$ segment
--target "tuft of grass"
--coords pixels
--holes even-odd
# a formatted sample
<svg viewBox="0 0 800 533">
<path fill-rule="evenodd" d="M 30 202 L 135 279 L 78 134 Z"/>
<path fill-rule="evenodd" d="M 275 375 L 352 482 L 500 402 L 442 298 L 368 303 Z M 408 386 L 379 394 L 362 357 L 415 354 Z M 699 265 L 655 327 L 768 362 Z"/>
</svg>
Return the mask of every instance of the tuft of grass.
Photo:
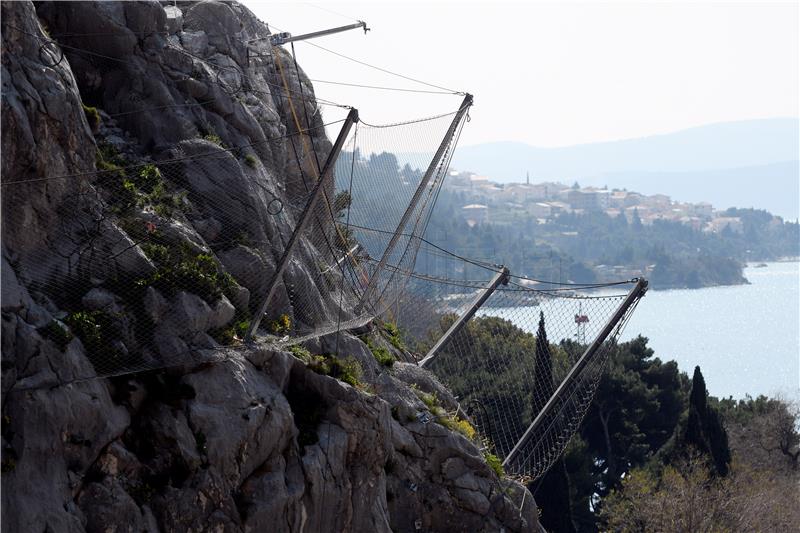
<svg viewBox="0 0 800 533">
<path fill-rule="evenodd" d="M 396 360 L 389 351 L 389 350 L 382 346 L 377 345 L 367 334 L 360 339 L 365 343 L 372 353 L 375 359 L 383 366 L 388 367 L 392 367 Z"/>
<path fill-rule="evenodd" d="M 104 142 L 97 145 L 96 160 L 98 169 L 105 171 L 118 171 L 123 176 L 125 175 L 125 171 L 122 167 L 126 166 L 130 163 L 125 157 L 121 155 L 117 149 L 109 143 Z"/>
<path fill-rule="evenodd" d="M 352 203 L 352 197 L 348 191 L 342 191 L 337 193 L 334 199 L 333 206 L 333 210 L 337 218 L 342 217 L 344 213 L 344 211 L 350 207 Z"/>
<path fill-rule="evenodd" d="M 312 361 L 313 357 L 310 351 L 299 344 L 288 346 L 287 350 L 300 360 L 307 363 Z"/>
<path fill-rule="evenodd" d="M 215 133 L 211 132 L 206 134 L 202 137 L 202 138 L 207 141 L 214 143 L 221 147 L 224 147 L 221 137 Z"/>
<path fill-rule="evenodd" d="M 292 327 L 291 320 L 287 314 L 281 314 L 276 320 L 270 321 L 267 327 L 268 331 L 272 334 L 278 336 L 282 336 L 288 334 L 291 330 Z"/>
<path fill-rule="evenodd" d="M 340 380 L 356 388 L 363 389 L 365 385 L 361 382 L 363 375 L 363 370 L 360 364 L 354 357 L 350 356 L 343 358 L 339 358 L 332 355 L 313 355 L 307 365 L 308 368 L 317 373 L 330 376 Z"/>
<path fill-rule="evenodd" d="M 96 107 L 93 107 L 82 104 L 82 106 L 85 116 L 90 127 L 93 132 L 96 132 L 99 127 L 101 119 L 100 115 Z"/>
<path fill-rule="evenodd" d="M 460 433 L 470 440 L 474 439 L 477 433 L 474 427 L 467 421 L 454 416 L 446 416 L 442 417 L 439 417 L 435 420 L 442 425 L 452 430 Z"/>
<path fill-rule="evenodd" d="M 383 322 L 382 328 L 388 341 L 397 349 L 403 351 L 407 349 L 400 335 L 400 332 L 396 324 L 391 322 Z"/>
<path fill-rule="evenodd" d="M 477 434 L 476 430 L 469 422 L 454 415 L 450 415 L 442 408 L 436 395 L 423 392 L 419 388 L 412 384 L 411 388 L 415 393 L 419 399 L 423 402 L 434 417 L 436 422 L 444 426 L 453 431 L 457 431 L 470 440 L 474 440 Z"/>
<path fill-rule="evenodd" d="M 331 357 L 331 370 L 330 375 L 355 387 L 360 387 L 362 384 L 361 380 L 363 376 L 363 370 L 359 362 L 353 356 L 349 356 L 343 359 Z"/>
<path fill-rule="evenodd" d="M 505 476 L 504 469 L 502 465 L 502 461 L 495 455 L 487 451 L 484 451 L 484 458 L 489 467 L 501 478 Z"/>
<path fill-rule="evenodd" d="M 244 158 L 246 165 L 252 168 L 256 168 L 257 164 L 257 158 L 252 154 L 246 154 Z"/>
<path fill-rule="evenodd" d="M 425 393 L 427 392 L 422 391 L 416 387 L 412 387 L 412 389 L 418 397 L 434 415 L 440 414 L 442 410 L 438 403 L 438 399 L 435 394 Z"/>
</svg>

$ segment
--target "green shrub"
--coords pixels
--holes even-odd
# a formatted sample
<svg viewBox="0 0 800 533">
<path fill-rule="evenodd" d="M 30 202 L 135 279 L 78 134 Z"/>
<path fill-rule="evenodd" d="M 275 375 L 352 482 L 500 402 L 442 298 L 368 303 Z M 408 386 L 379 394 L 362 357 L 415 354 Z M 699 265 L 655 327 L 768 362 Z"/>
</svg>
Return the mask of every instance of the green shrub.
<svg viewBox="0 0 800 533">
<path fill-rule="evenodd" d="M 339 358 L 332 355 L 313 355 L 307 365 L 309 369 L 319 374 L 328 375 L 358 388 L 363 389 L 364 385 L 361 381 L 363 374 L 363 370 L 359 362 L 353 357 Z"/>
<path fill-rule="evenodd" d="M 85 116 L 90 127 L 93 132 L 96 132 L 101 122 L 101 118 L 97 108 L 88 106 L 82 103 L 82 106 Z"/>
<path fill-rule="evenodd" d="M 230 345 L 240 343 L 244 338 L 250 326 L 250 320 L 246 318 L 242 318 L 240 319 L 235 319 L 231 325 L 210 331 L 209 334 L 218 342 L 223 345 Z"/>
<path fill-rule="evenodd" d="M 309 350 L 298 344 L 288 346 L 287 350 L 291 353 L 296 357 L 302 361 L 307 362 L 311 361 L 313 357 Z"/>
<path fill-rule="evenodd" d="M 346 253 L 354 246 L 356 241 L 352 230 L 342 224 L 338 223 L 336 225 L 337 230 L 334 239 L 336 247 L 343 252 Z"/>
<path fill-rule="evenodd" d="M 348 191 L 342 191 L 337 193 L 334 199 L 333 210 L 337 217 L 341 217 L 344 211 L 350 207 L 352 202 L 352 197 Z"/>
<path fill-rule="evenodd" d="M 196 450 L 202 454 L 207 454 L 207 438 L 205 434 L 201 429 L 194 434 L 196 443 Z"/>
<path fill-rule="evenodd" d="M 222 140 L 217 134 L 213 132 L 209 132 L 203 136 L 203 139 L 212 143 L 216 144 L 221 147 L 224 147 Z"/>
<path fill-rule="evenodd" d="M 268 331 L 272 334 L 278 336 L 282 336 L 288 334 L 291 330 L 291 320 L 287 314 L 281 314 L 277 319 L 269 322 L 268 327 Z"/>
<path fill-rule="evenodd" d="M 252 154 L 246 154 L 244 158 L 246 165 L 252 168 L 256 168 L 257 164 L 257 158 Z"/>
<path fill-rule="evenodd" d="M 137 174 L 136 185 L 142 190 L 146 192 L 152 192 L 154 188 L 160 185 L 163 185 L 162 175 L 158 167 L 152 164 L 147 164 L 142 166 Z"/>
<path fill-rule="evenodd" d="M 74 336 L 62 323 L 57 320 L 52 320 L 51 322 L 37 330 L 41 336 L 54 342 L 59 348 L 63 352 Z"/>
<path fill-rule="evenodd" d="M 406 347 L 400 336 L 400 332 L 396 324 L 389 322 L 382 322 L 382 328 L 388 341 L 398 350 L 406 350 Z"/>
<path fill-rule="evenodd" d="M 501 460 L 495 455 L 484 450 L 484 458 L 486 462 L 498 476 L 502 478 L 505 475 Z"/>
<path fill-rule="evenodd" d="M 140 247 L 147 257 L 157 264 L 165 263 L 169 260 L 170 254 L 166 245 L 149 242 L 144 242 L 139 245 Z"/>
<path fill-rule="evenodd" d="M 179 253 L 171 252 L 168 257 L 151 276 L 138 280 L 135 284 L 141 288 L 152 286 L 170 297 L 180 291 L 186 291 L 197 295 L 209 303 L 214 303 L 224 294 L 232 294 L 232 289 L 237 286 L 236 282 L 230 274 L 220 271 L 216 261 L 209 255 L 204 254 L 192 255 L 188 254 L 184 248 Z"/>
<path fill-rule="evenodd" d="M 65 322 L 69 327 L 72 333 L 80 339 L 84 346 L 90 359 L 94 362 L 102 358 L 103 362 L 119 357 L 121 354 L 112 348 L 112 341 L 119 338 L 119 332 L 112 316 L 104 311 L 78 311 L 70 314 L 65 318 Z"/>
<path fill-rule="evenodd" d="M 13 471 L 16 467 L 16 460 L 11 457 L 4 457 L 0 463 L 0 472 L 4 473 L 8 473 Z"/>
<path fill-rule="evenodd" d="M 374 357 L 382 366 L 389 367 L 393 366 L 396 360 L 389 351 L 389 350 L 382 346 L 377 345 L 367 334 L 361 338 L 365 343 L 372 353 Z"/>
</svg>

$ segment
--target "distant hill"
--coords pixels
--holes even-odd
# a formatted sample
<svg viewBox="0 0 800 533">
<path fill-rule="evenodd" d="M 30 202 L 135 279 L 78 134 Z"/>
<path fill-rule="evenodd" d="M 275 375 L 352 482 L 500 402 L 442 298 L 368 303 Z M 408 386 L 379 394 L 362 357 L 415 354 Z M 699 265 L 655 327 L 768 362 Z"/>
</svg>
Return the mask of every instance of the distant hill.
<svg viewBox="0 0 800 533">
<path fill-rule="evenodd" d="M 635 139 L 552 148 L 539 148 L 517 142 L 497 142 L 457 148 L 452 164 L 454 168 L 485 174 L 499 182 L 523 181 L 528 171 L 532 181 L 555 180 L 567 182 L 578 181 L 583 185 L 597 184 L 652 193 L 658 192 L 668 194 L 679 200 L 695 201 L 706 200 L 718 207 L 738 206 L 763 208 L 785 217 L 794 218 L 798 217 L 798 162 L 800 155 L 800 118 L 778 118 L 721 123 L 692 128 L 672 133 Z"/>
</svg>

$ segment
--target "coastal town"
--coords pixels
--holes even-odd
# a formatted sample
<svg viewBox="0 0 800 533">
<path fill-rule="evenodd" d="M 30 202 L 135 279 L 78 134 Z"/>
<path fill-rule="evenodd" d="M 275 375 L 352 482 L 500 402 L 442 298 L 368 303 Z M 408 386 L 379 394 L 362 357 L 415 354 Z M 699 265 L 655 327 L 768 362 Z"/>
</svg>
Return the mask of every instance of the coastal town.
<svg viewBox="0 0 800 533">
<path fill-rule="evenodd" d="M 504 183 L 493 182 L 490 177 L 466 171 L 451 170 L 444 188 L 464 199 L 464 204 L 461 208 L 463 218 L 471 225 L 487 223 L 498 224 L 510 224 L 520 217 L 534 218 L 538 224 L 544 224 L 563 213 L 581 214 L 602 212 L 613 218 L 623 215 L 630 224 L 638 218 L 642 225 L 648 226 L 659 220 L 678 222 L 707 233 L 720 233 L 724 231 L 739 233 L 743 232 L 743 221 L 738 217 L 726 216 L 725 211 L 717 209 L 708 202 L 691 203 L 675 201 L 665 194 L 646 195 L 633 191 L 592 187 L 580 187 L 577 182 L 571 185 L 552 181 L 532 183 L 528 175 L 523 183 Z M 779 226 L 784 221 L 776 215 L 771 223 Z"/>
</svg>

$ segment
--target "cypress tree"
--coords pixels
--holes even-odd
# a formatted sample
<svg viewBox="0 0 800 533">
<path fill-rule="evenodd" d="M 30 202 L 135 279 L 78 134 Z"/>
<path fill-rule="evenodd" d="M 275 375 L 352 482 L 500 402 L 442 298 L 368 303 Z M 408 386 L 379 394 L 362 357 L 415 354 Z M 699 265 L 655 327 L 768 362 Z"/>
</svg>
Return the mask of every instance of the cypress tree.
<svg viewBox="0 0 800 533">
<path fill-rule="evenodd" d="M 548 532 L 569 533 L 574 533 L 575 529 L 572 520 L 571 512 L 569 482 L 565 465 L 563 458 L 559 458 L 537 484 L 532 484 L 531 489 L 538 505 L 542 512 L 540 523 Z M 552 357 L 546 333 L 544 315 L 540 310 L 540 318 L 536 336 L 535 355 L 535 362 L 534 413 L 534 417 L 542 410 L 554 391 L 552 364 Z M 548 427 L 548 421 L 544 420 L 543 426 Z"/>
<path fill-rule="evenodd" d="M 702 453 L 710 456 L 715 473 L 721 476 L 727 475 L 731 458 L 727 434 L 717 411 L 707 403 L 707 389 L 700 368 L 696 365 L 692 380 L 692 388 L 689 401 L 689 410 L 684 442 L 694 447 Z"/>
<path fill-rule="evenodd" d="M 535 353 L 535 358 L 534 417 L 540 412 L 553 392 L 552 359 L 549 344 L 546 333 L 544 316 L 542 311 L 540 311 L 540 317 L 536 336 Z"/>
</svg>

